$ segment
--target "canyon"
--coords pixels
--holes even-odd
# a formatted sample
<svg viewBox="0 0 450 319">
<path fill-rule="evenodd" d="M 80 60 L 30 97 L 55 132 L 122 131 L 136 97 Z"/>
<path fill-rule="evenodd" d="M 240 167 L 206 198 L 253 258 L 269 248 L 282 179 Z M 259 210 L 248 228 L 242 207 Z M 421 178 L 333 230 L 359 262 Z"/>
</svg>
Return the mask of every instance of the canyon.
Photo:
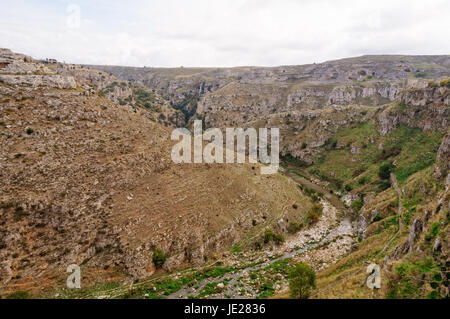
<svg viewBox="0 0 450 319">
<path fill-rule="evenodd" d="M 51 64 L 0 48 L 0 180 L 0 296 L 6 296 L 22 290 L 37 298 L 287 298 L 289 268 L 298 261 L 306 261 L 317 272 L 317 298 L 448 298 L 450 150 L 450 56 L 366 56 L 298 66 L 214 68 L 160 68 L 89 65 Z M 280 171 L 272 175 L 260 174 L 263 163 L 203 164 L 176 164 L 170 157 L 175 142 L 170 137 L 174 127 L 192 129 L 196 120 L 205 128 L 280 128 Z M 366 265 L 376 263 L 382 267 L 382 287 L 375 292 L 364 287 Z M 65 289 L 66 267 L 71 264 L 81 265 L 83 290 Z"/>
</svg>

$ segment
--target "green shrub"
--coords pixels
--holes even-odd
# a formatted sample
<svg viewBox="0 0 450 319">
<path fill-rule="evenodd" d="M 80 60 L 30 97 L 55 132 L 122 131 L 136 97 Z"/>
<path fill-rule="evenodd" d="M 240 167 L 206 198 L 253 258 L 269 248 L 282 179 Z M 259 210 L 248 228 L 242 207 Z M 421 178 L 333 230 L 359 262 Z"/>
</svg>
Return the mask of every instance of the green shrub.
<svg viewBox="0 0 450 319">
<path fill-rule="evenodd" d="M 16 291 L 6 296 L 6 299 L 29 299 L 30 297 L 30 295 L 28 291 Z"/>
<path fill-rule="evenodd" d="M 293 234 L 297 232 L 301 229 L 301 225 L 295 222 L 291 222 L 288 226 L 287 228 L 288 232 Z"/>
<path fill-rule="evenodd" d="M 450 78 L 446 78 L 448 79 L 445 79 L 440 82 L 440 86 L 443 87 L 445 87 L 450 88 Z"/>
<path fill-rule="evenodd" d="M 358 184 L 363 185 L 367 183 L 367 178 L 368 177 L 364 176 L 359 179 L 358 180 Z"/>
<path fill-rule="evenodd" d="M 29 135 L 33 133 L 35 131 L 31 128 L 27 128 L 26 131 L 27 134 Z"/>
<path fill-rule="evenodd" d="M 427 74 L 424 72 L 416 72 L 414 75 L 414 77 L 419 78 L 425 78 Z"/>
<path fill-rule="evenodd" d="M 264 243 L 266 243 L 266 244 L 270 242 L 273 238 L 273 234 L 272 230 L 268 229 L 266 229 L 264 235 Z"/>
<path fill-rule="evenodd" d="M 285 240 L 283 235 L 281 234 L 274 234 L 273 236 L 273 240 L 276 244 L 280 244 L 284 242 Z"/>
<path fill-rule="evenodd" d="M 317 222 L 319 219 L 321 215 L 323 210 L 323 206 L 320 204 L 314 204 L 310 211 L 308 213 L 307 217 L 308 225 L 311 225 Z"/>
<path fill-rule="evenodd" d="M 425 239 L 426 241 L 430 241 L 436 237 L 438 235 L 439 231 L 439 223 L 436 222 L 431 225 L 431 230 L 425 235 Z"/>
<path fill-rule="evenodd" d="M 351 207 L 355 212 L 359 212 L 363 205 L 363 201 L 361 200 L 356 200 L 352 202 Z"/>
<path fill-rule="evenodd" d="M 306 299 L 310 296 L 312 291 L 316 286 L 316 275 L 313 269 L 307 264 L 302 261 L 294 266 L 290 273 L 289 278 L 289 282 L 290 294 L 292 298 L 299 299 Z"/>
<path fill-rule="evenodd" d="M 263 240 L 266 244 L 272 241 L 276 243 L 277 244 L 279 244 L 285 241 L 285 240 L 282 234 L 278 234 L 274 233 L 271 229 L 266 229 Z"/>
<path fill-rule="evenodd" d="M 160 249 L 159 248 L 155 248 L 153 252 L 153 259 L 152 257 L 153 263 L 154 263 L 156 268 L 161 268 L 165 262 L 167 257 L 165 253 Z"/>
<path fill-rule="evenodd" d="M 388 180 L 384 180 L 380 182 L 379 187 L 378 187 L 380 191 L 383 191 L 389 188 L 390 186 L 391 188 L 391 184 Z"/>
<path fill-rule="evenodd" d="M 380 178 L 386 180 L 390 178 L 390 174 L 393 168 L 393 165 L 390 163 L 389 162 L 382 164 L 379 168 L 378 175 Z"/>
</svg>

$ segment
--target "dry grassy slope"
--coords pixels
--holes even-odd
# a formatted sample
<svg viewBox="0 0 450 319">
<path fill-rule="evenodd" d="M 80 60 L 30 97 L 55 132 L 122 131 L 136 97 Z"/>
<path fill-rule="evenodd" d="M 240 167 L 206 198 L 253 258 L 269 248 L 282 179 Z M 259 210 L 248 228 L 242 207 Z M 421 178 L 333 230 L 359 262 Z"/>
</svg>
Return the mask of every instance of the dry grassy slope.
<svg viewBox="0 0 450 319">
<path fill-rule="evenodd" d="M 122 276 L 123 271 L 136 277 L 147 276 L 155 270 L 152 262 L 153 246 L 162 248 L 169 256 L 165 266 L 170 269 L 189 263 L 200 263 L 219 254 L 235 243 L 265 229 L 283 218 L 287 221 L 299 219 L 311 204 L 294 183 L 282 175 L 260 176 L 258 164 L 253 170 L 251 165 L 186 165 L 182 166 L 173 164 L 170 158 L 171 145 L 170 130 L 147 119 L 143 112 L 115 104 L 111 100 L 94 95 L 86 95 L 82 88 L 61 89 L 0 84 L 0 136 L 1 140 L 0 155 L 0 203 L 0 276 L 2 291 L 23 290 L 50 285 L 64 285 L 65 267 L 71 263 L 82 264 L 86 286 L 111 277 Z M 295 203 L 299 206 L 297 210 L 291 206 Z"/>
</svg>

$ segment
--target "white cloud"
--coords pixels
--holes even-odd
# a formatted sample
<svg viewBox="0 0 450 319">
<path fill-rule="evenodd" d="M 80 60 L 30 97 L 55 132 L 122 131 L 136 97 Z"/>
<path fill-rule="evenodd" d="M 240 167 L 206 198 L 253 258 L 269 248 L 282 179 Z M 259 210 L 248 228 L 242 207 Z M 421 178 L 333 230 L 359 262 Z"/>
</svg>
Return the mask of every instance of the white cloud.
<svg viewBox="0 0 450 319">
<path fill-rule="evenodd" d="M 58 59 L 78 63 L 111 64 L 142 66 L 213 66 L 302 64 L 364 54 L 450 54 L 449 22 L 450 2 L 445 0 L 398 0 L 380 0 L 376 1 L 360 0 L 337 1 L 333 0 L 304 1 L 284 0 L 230 0 L 224 1 L 196 0 L 186 1 L 180 0 L 117 2 L 101 0 L 97 1 L 21 1 L 8 3 L 0 13 L 0 46 L 5 47 L 37 57 L 54 57 Z M 81 10 L 80 28 L 74 29 L 67 23 L 70 17 L 66 10 L 68 5 L 78 5 Z"/>
</svg>

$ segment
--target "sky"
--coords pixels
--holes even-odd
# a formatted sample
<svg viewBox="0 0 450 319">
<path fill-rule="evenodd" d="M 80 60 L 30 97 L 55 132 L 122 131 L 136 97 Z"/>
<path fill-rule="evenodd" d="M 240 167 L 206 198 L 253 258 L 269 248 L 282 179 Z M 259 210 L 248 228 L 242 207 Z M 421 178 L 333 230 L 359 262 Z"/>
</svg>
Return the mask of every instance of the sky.
<svg viewBox="0 0 450 319">
<path fill-rule="evenodd" d="M 166 67 L 192 66 L 223 67 L 250 65 L 267 66 L 305 64 L 368 54 L 450 54 L 450 0 L 247 0 L 131 0 L 125 1 L 89 0 L 72 1 L 60 0 L 0 0 L 0 46 L 38 58 L 53 58 L 71 63 Z"/>
</svg>

